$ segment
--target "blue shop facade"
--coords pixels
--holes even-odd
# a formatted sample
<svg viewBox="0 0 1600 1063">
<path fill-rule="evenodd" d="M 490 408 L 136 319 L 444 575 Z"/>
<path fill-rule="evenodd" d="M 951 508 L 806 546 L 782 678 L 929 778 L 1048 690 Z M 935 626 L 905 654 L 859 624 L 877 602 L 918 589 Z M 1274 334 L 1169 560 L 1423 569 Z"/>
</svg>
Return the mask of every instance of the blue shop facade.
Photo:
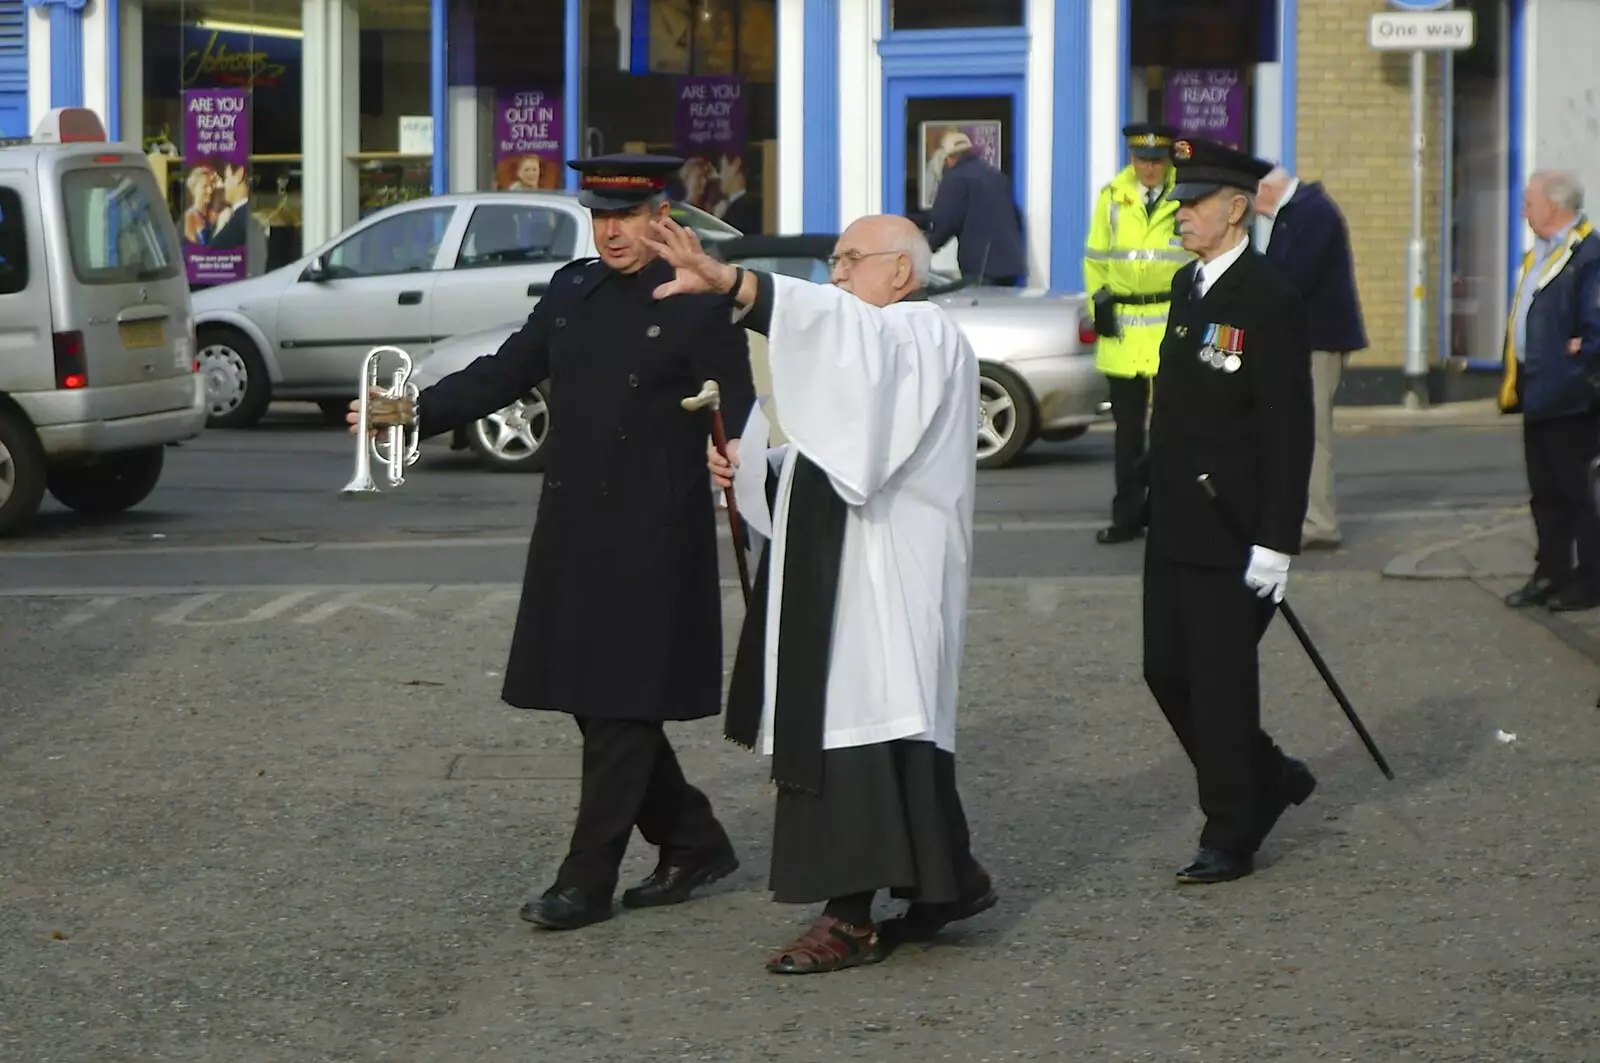
<svg viewBox="0 0 1600 1063">
<path fill-rule="evenodd" d="M 689 159 L 675 192 L 721 214 L 742 198 L 740 217 L 768 232 L 831 232 L 859 214 L 926 210 L 940 175 L 939 138 L 959 127 L 1010 177 L 1025 223 L 1031 285 L 1070 292 L 1081 284 L 1081 248 L 1095 191 L 1125 163 L 1119 129 L 1128 119 L 1155 118 L 1224 139 L 1294 167 L 1297 143 L 1314 134 L 1318 83 L 1301 84 L 1300 42 L 1327 0 L 0 0 L 0 133 L 25 135 L 51 106 L 86 105 L 100 112 L 113 138 L 139 142 L 168 178 L 175 215 L 183 209 L 184 94 L 238 89 L 248 93 L 251 200 L 269 211 L 280 237 L 251 273 L 288 262 L 384 204 L 445 191 L 571 185 L 564 159 L 624 150 L 670 151 Z M 1598 142 L 1562 133 L 1563 111 L 1577 105 L 1598 64 L 1577 61 L 1573 18 L 1595 27 L 1588 0 L 1471 0 L 1481 26 L 1494 26 L 1492 70 L 1448 109 L 1479 143 L 1504 143 L 1502 152 L 1441 175 L 1440 208 L 1474 246 L 1475 292 L 1503 292 L 1527 237 L 1517 217 L 1522 181 L 1533 163 L 1600 167 Z M 1440 271 L 1441 306 L 1462 284 L 1455 251 Z M 1347 0 L 1377 12 L 1396 0 Z M 1372 118 L 1404 123 L 1404 111 Z"/>
</svg>

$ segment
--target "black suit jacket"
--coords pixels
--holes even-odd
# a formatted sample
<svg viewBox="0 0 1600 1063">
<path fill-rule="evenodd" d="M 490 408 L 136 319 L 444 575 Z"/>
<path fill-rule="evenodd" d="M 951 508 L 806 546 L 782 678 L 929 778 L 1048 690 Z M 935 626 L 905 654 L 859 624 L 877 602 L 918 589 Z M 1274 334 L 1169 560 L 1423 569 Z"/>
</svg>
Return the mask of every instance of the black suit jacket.
<svg viewBox="0 0 1600 1063">
<path fill-rule="evenodd" d="M 1344 216 L 1319 183 L 1301 184 L 1289 201 L 1279 208 L 1264 255 L 1292 281 L 1306 302 L 1308 340 L 1313 351 L 1348 352 L 1364 349 L 1367 343 L 1353 268 L 1353 255 Z"/>
<path fill-rule="evenodd" d="M 1149 546 L 1175 562 L 1244 569 L 1253 544 L 1291 555 L 1298 554 L 1307 502 L 1314 438 L 1314 405 L 1304 303 L 1295 287 L 1254 249 L 1247 249 L 1198 301 L 1191 301 L 1195 264 L 1187 265 L 1174 276 L 1166 333 L 1160 351 L 1160 372 L 1154 382 L 1149 460 L 1150 496 Z M 1249 539 L 1245 542 L 1229 529 L 1196 478 L 1207 472 L 1222 500 Z M 1224 366 L 1215 367 L 1202 357 L 1208 343 L 1219 350 Z"/>
</svg>

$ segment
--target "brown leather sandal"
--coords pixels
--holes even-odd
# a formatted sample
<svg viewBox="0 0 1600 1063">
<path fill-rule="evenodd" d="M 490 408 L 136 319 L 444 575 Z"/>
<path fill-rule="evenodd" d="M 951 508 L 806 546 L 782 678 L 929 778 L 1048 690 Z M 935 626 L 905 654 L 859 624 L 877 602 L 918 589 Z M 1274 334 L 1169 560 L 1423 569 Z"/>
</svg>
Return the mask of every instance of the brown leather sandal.
<svg viewBox="0 0 1600 1063">
<path fill-rule="evenodd" d="M 875 925 L 860 927 L 840 921 L 836 917 L 823 915 L 803 935 L 771 957 L 767 964 L 767 970 L 773 973 L 788 974 L 824 973 L 877 963 L 886 956 Z"/>
</svg>

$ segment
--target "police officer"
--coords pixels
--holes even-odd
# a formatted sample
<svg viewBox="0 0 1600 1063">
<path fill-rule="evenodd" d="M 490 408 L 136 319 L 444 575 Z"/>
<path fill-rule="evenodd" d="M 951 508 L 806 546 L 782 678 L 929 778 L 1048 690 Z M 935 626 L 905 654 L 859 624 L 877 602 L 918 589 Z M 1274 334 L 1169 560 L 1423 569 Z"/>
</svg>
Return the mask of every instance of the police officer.
<svg viewBox="0 0 1600 1063">
<path fill-rule="evenodd" d="M 619 154 L 568 163 L 582 173 L 580 200 L 591 212 L 599 258 L 576 261 L 558 270 L 524 326 L 498 349 L 421 392 L 414 411 L 406 401 L 373 403 L 372 425 L 419 422 L 423 437 L 448 433 L 515 401 L 548 378 L 551 417 L 544 478 L 502 696 L 511 706 L 571 714 L 583 735 L 581 796 L 569 851 L 550 888 L 523 906 L 522 918 L 549 929 L 571 929 L 609 918 L 621 860 L 634 827 L 661 852 L 655 872 L 621 898 L 628 908 L 678 903 L 739 866 L 731 843 L 705 795 L 686 781 L 662 724 L 713 717 L 721 710 L 723 647 L 715 515 L 704 465 L 710 415 L 681 408 L 708 378 L 719 382 L 728 425 L 743 425 L 755 400 L 746 339 L 721 295 L 654 299 L 653 292 L 676 275 L 644 242 L 651 219 L 669 216 L 665 180 L 683 164 L 679 158 Z"/>
<path fill-rule="evenodd" d="M 1183 246 L 1199 259 L 1176 274 L 1171 287 L 1171 311 L 1160 350 L 1161 372 L 1153 388 L 1150 457 L 1150 519 L 1144 570 L 1144 671 L 1147 684 L 1195 768 L 1204 823 L 1198 855 L 1177 874 L 1182 883 L 1217 883 L 1252 873 L 1254 853 L 1288 805 L 1306 801 L 1316 784 L 1306 764 L 1285 756 L 1260 727 L 1258 644 L 1283 596 L 1291 556 L 1299 552 L 1313 452 L 1314 407 L 1305 311 L 1298 291 L 1248 245 L 1255 188 L 1271 165 L 1215 142 L 1181 138 L 1172 145 L 1177 180 L 1168 195 L 1179 203 L 1177 222 Z M 1204 474 L 1217 492 L 1213 500 L 1198 479 Z"/>
<path fill-rule="evenodd" d="M 1110 525 L 1096 534 L 1101 544 L 1123 543 L 1137 538 L 1144 526 L 1146 494 L 1143 467 L 1150 381 L 1156 375 L 1172 276 L 1193 257 L 1179 246 L 1175 230 L 1177 206 L 1168 193 L 1172 183 L 1170 148 L 1176 133 L 1171 127 L 1152 123 L 1134 123 L 1123 128 L 1130 156 L 1129 165 L 1101 190 L 1091 221 L 1083 264 L 1085 287 L 1093 298 L 1097 369 L 1108 377 L 1115 432 L 1114 449 L 1115 490 Z"/>
</svg>

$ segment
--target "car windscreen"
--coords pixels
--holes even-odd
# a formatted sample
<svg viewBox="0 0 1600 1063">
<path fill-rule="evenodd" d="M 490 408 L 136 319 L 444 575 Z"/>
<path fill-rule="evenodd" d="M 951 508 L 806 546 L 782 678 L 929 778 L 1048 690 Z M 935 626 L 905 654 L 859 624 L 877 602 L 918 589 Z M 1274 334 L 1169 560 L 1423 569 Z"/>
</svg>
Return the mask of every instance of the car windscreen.
<svg viewBox="0 0 1600 1063">
<path fill-rule="evenodd" d="M 180 260 L 164 203 L 152 198 L 153 174 L 133 167 L 99 167 L 70 170 L 62 175 L 62 189 L 71 258 L 77 280 L 88 285 L 109 285 L 168 279 L 179 276 Z"/>
</svg>

